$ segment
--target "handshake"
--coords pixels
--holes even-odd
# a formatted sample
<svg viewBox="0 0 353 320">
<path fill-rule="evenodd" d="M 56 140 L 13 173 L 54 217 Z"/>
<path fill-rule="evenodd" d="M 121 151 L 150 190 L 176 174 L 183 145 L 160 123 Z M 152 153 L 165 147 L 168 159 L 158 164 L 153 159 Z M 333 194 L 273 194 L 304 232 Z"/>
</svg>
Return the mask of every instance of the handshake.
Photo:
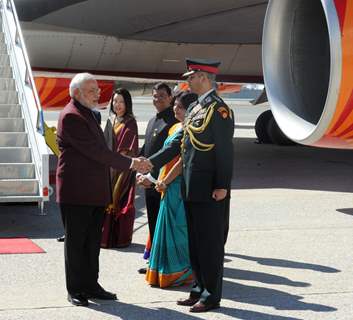
<svg viewBox="0 0 353 320">
<path fill-rule="evenodd" d="M 132 158 L 132 162 L 131 169 L 135 170 L 140 173 L 145 174 L 151 171 L 153 167 L 151 161 L 146 158 L 142 157 L 138 157 L 140 158 Z"/>
</svg>

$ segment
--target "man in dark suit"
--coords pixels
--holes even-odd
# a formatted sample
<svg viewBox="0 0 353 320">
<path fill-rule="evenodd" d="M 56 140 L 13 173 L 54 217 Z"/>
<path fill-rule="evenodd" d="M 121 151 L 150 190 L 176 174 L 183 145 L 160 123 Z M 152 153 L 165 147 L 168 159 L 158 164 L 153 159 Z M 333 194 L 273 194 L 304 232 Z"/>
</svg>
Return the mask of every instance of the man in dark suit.
<svg viewBox="0 0 353 320">
<path fill-rule="evenodd" d="M 92 109 L 93 114 L 96 119 L 98 124 L 101 125 L 101 115 L 99 111 L 95 109 Z M 63 235 L 59 237 L 56 240 L 59 242 L 64 242 L 65 238 L 65 236 Z M 64 226 L 64 221 L 63 224 Z"/>
<path fill-rule="evenodd" d="M 126 157 L 114 152 L 110 151 L 106 144 L 102 130 L 92 109 L 98 104 L 100 93 L 97 82 L 92 75 L 85 73 L 75 75 L 70 84 L 70 95 L 72 99 L 59 115 L 57 134 L 57 140 L 60 152 L 56 174 L 57 192 L 57 201 L 60 207 L 65 230 L 65 263 L 66 285 L 68 293 L 68 300 L 73 304 L 79 306 L 88 306 L 88 298 L 106 299 L 104 300 L 116 299 L 116 295 L 104 290 L 98 283 L 100 245 L 104 210 L 106 205 L 111 203 L 110 167 L 120 170 L 126 170 L 130 168 L 146 171 L 147 167 L 141 159 Z"/>
<path fill-rule="evenodd" d="M 168 136 L 169 129 L 177 122 L 177 120 L 174 115 L 172 104 L 172 95 L 170 87 L 165 83 L 162 82 L 155 85 L 152 92 L 153 102 L 157 112 L 155 116 L 149 120 L 146 130 L 145 137 L 145 142 L 141 150 L 140 154 L 146 158 L 154 154 L 162 148 L 165 140 Z M 137 183 L 145 187 L 145 198 L 150 236 L 151 243 L 152 243 L 157 219 L 161 197 L 159 192 L 155 190 L 151 180 L 157 179 L 159 174 L 159 169 L 153 169 L 150 173 L 150 179 L 148 179 L 144 176 L 137 177 Z M 140 273 L 146 273 L 146 268 L 142 268 L 137 271 Z"/>
<path fill-rule="evenodd" d="M 188 72 L 184 74 L 187 78 L 191 91 L 199 95 L 198 103 L 189 112 L 184 124 L 184 135 L 182 141 L 181 154 L 183 163 L 181 188 L 185 206 L 188 229 L 190 258 L 195 277 L 195 281 L 189 297 L 184 300 L 179 300 L 177 304 L 191 307 L 190 312 L 204 312 L 219 307 L 222 293 L 224 246 L 228 230 L 230 186 L 231 182 L 233 162 L 233 148 L 232 141 L 234 129 L 234 123 L 232 111 L 216 93 L 214 89 L 215 85 L 215 76 L 218 72 L 219 62 L 215 62 L 203 60 L 193 60 L 187 59 Z"/>
</svg>

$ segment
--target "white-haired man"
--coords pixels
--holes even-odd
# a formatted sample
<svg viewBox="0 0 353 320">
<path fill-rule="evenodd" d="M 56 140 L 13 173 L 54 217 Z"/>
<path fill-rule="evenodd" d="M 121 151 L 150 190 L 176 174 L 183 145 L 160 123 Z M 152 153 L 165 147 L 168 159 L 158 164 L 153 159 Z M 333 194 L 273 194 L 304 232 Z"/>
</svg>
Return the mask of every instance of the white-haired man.
<svg viewBox="0 0 353 320">
<path fill-rule="evenodd" d="M 125 170 L 131 168 L 142 171 L 152 169 L 141 159 L 126 157 L 114 152 L 110 151 L 106 144 L 102 130 L 93 112 L 93 108 L 97 106 L 100 95 L 100 90 L 97 82 L 91 74 L 85 73 L 80 73 L 73 78 L 70 84 L 70 95 L 72 99 L 60 114 L 57 132 L 57 140 L 60 152 L 56 176 L 57 188 L 57 201 L 60 207 L 65 229 L 65 263 L 66 285 L 68 293 L 68 300 L 74 305 L 87 307 L 89 298 L 116 300 L 116 295 L 105 290 L 98 283 L 100 245 L 103 217 L 105 206 L 111 202 L 110 167 L 120 170 Z"/>
</svg>

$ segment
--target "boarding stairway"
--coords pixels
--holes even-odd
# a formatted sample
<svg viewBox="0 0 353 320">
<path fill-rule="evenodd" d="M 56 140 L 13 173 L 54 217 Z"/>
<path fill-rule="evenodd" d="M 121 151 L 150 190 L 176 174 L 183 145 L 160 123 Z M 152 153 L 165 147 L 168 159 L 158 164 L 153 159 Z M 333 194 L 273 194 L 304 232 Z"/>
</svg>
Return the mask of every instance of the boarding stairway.
<svg viewBox="0 0 353 320">
<path fill-rule="evenodd" d="M 44 203 L 49 200 L 49 155 L 44 136 L 44 124 L 41 107 L 35 87 L 23 38 L 14 5 L 13 0 L 0 0 L 1 19 L 0 40 L 0 202 L 22 203 L 37 202 L 44 214 Z"/>
</svg>

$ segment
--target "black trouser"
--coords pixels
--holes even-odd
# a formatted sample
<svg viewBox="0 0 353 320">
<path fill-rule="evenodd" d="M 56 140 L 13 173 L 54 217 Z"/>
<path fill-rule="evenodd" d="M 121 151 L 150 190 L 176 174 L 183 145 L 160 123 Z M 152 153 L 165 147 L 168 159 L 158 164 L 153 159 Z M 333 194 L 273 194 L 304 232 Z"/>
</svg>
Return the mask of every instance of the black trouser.
<svg viewBox="0 0 353 320">
<path fill-rule="evenodd" d="M 145 198 L 147 213 L 148 221 L 150 236 L 151 243 L 152 245 L 156 224 L 160 205 L 160 200 L 161 198 L 160 193 L 152 190 L 146 190 L 145 194 Z"/>
<path fill-rule="evenodd" d="M 98 286 L 99 260 L 100 246 L 104 213 L 104 207 L 74 205 L 60 204 L 61 212 L 65 230 L 65 242 L 64 246 L 65 258 L 65 265 L 66 283 L 67 291 L 72 294 L 95 290 Z"/>
<path fill-rule="evenodd" d="M 230 198 L 228 197 L 224 199 L 225 202 L 223 207 L 224 209 L 224 243 L 225 245 L 228 237 L 229 229 L 230 207 Z"/>
<path fill-rule="evenodd" d="M 224 256 L 225 229 L 226 219 L 225 215 L 227 211 L 225 207 L 228 203 L 224 200 L 218 202 L 214 201 L 206 202 L 185 202 L 186 216 L 188 229 L 190 257 L 191 263 L 195 278 L 195 283 L 190 295 L 193 298 L 200 298 L 200 301 L 207 303 L 217 303 L 221 300 Z"/>
</svg>

